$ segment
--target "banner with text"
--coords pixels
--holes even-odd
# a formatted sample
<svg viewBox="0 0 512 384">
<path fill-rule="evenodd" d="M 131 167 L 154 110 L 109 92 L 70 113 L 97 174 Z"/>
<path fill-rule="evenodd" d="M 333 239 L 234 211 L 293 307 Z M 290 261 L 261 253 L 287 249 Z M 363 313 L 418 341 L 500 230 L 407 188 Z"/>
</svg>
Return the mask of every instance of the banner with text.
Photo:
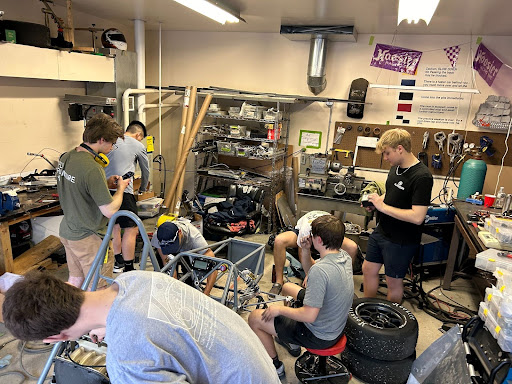
<svg viewBox="0 0 512 384">
<path fill-rule="evenodd" d="M 370 64 L 371 66 L 378 67 L 394 71 L 413 75 L 416 73 L 417 67 L 422 55 L 422 52 L 414 50 L 383 44 L 376 44 L 375 50 Z"/>
<path fill-rule="evenodd" d="M 480 43 L 473 62 L 473 67 L 487 83 L 491 87 L 503 63 L 489 50 L 485 47 L 483 43 Z"/>
</svg>

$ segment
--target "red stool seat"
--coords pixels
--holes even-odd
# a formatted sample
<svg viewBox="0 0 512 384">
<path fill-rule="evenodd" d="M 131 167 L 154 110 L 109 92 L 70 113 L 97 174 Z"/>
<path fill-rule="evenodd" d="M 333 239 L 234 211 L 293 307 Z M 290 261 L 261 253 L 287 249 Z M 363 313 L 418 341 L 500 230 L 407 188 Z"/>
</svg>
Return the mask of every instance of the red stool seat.
<svg viewBox="0 0 512 384">
<path fill-rule="evenodd" d="M 343 352 L 346 346 L 347 339 L 345 333 L 338 341 L 336 344 L 326 349 L 314 349 L 306 348 L 310 353 L 315 354 L 321 356 L 332 356 L 340 353 Z"/>
</svg>

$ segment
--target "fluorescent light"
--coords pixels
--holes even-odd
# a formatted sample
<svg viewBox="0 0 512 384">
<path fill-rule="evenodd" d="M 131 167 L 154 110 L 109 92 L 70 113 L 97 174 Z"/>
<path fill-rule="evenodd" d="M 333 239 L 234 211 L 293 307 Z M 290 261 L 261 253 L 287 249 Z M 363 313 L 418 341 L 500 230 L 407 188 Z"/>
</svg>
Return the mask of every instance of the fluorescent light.
<svg viewBox="0 0 512 384">
<path fill-rule="evenodd" d="M 211 2 L 207 0 L 174 0 L 177 2 L 207 17 L 222 24 L 229 23 L 238 23 L 240 20 L 245 22 L 245 20 L 243 19 L 233 11 L 217 1 Z"/>
<path fill-rule="evenodd" d="M 462 88 L 453 88 L 449 87 L 445 88 L 441 87 L 427 87 L 405 86 L 396 85 L 376 84 L 369 84 L 370 89 L 371 88 L 394 89 L 402 90 L 415 91 L 422 91 L 445 92 L 465 93 L 480 94 L 480 92 L 478 89 Z"/>
<path fill-rule="evenodd" d="M 397 25 L 399 25 L 404 19 L 408 21 L 408 23 L 414 22 L 415 24 L 419 22 L 420 19 L 423 19 L 428 26 L 434 13 L 438 5 L 440 0 L 399 0 L 398 17 Z"/>
</svg>

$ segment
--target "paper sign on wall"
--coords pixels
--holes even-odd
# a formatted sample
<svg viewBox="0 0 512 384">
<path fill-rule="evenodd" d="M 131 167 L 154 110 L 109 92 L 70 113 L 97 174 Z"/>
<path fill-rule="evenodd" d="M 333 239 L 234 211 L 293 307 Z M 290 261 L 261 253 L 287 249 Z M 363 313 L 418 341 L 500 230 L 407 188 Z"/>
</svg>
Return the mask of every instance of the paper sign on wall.
<svg viewBox="0 0 512 384">
<path fill-rule="evenodd" d="M 299 146 L 303 146 L 303 147 L 316 149 L 320 148 L 321 144 L 321 142 L 322 132 L 318 131 L 300 130 L 299 142 Z"/>
</svg>

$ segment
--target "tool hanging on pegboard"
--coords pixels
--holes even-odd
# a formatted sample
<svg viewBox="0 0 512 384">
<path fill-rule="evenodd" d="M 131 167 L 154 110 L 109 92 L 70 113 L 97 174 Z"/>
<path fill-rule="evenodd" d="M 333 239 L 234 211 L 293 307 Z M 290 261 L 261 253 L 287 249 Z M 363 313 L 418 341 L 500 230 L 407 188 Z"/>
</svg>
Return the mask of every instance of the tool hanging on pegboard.
<svg viewBox="0 0 512 384">
<path fill-rule="evenodd" d="M 346 130 L 342 127 L 341 126 L 337 128 L 337 130 L 336 135 L 334 139 L 334 144 L 341 144 L 341 141 Z"/>
<path fill-rule="evenodd" d="M 445 133 L 441 131 L 442 132 L 438 132 L 434 135 L 434 139 L 438 145 L 439 149 L 440 152 L 443 153 L 444 143 L 445 138 L 446 140 L 446 135 Z"/>
<path fill-rule="evenodd" d="M 432 162 L 431 164 L 434 169 L 441 169 L 442 167 L 442 155 L 440 154 L 435 154 L 433 155 L 432 156 Z"/>
<path fill-rule="evenodd" d="M 428 167 L 428 154 L 425 152 L 419 152 L 418 155 L 418 160 L 422 161 L 425 165 L 426 166 Z"/>
<path fill-rule="evenodd" d="M 429 131 L 425 131 L 423 135 L 423 139 L 422 146 L 423 150 L 426 150 L 428 146 L 429 136 Z"/>
<path fill-rule="evenodd" d="M 461 135 L 457 133 L 451 133 L 448 135 L 447 146 L 447 151 L 450 156 L 450 163 L 454 163 L 453 162 L 456 156 L 462 153 L 463 139 L 462 135 Z"/>
<path fill-rule="evenodd" d="M 480 143 L 481 151 L 486 154 L 490 157 L 494 155 L 495 151 L 493 147 L 492 148 L 493 140 L 489 137 L 484 135 L 480 137 Z"/>
</svg>

